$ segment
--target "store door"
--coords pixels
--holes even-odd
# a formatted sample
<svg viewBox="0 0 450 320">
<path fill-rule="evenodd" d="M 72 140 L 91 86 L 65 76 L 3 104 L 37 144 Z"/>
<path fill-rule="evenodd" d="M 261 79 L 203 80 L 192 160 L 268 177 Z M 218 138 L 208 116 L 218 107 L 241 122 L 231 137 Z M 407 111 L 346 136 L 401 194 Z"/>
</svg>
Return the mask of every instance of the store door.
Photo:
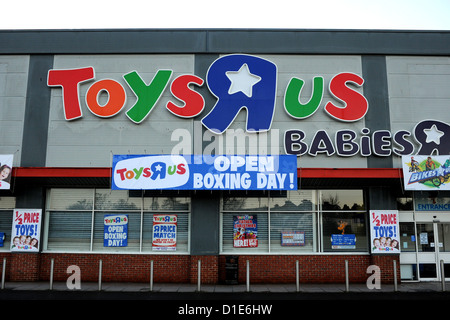
<svg viewBox="0 0 450 320">
<path fill-rule="evenodd" d="M 450 223 L 430 222 L 419 222 L 416 224 L 417 246 L 417 257 L 419 277 L 420 281 L 436 281 L 441 279 L 441 259 L 444 263 L 444 273 L 446 278 L 450 279 Z"/>
</svg>

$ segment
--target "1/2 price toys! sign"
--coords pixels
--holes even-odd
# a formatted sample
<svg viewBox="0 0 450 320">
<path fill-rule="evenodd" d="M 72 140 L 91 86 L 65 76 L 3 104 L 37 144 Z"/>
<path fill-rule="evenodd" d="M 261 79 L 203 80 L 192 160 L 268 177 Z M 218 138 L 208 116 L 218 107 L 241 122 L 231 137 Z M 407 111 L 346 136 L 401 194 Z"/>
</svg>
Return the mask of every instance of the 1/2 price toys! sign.
<svg viewBox="0 0 450 320">
<path fill-rule="evenodd" d="M 14 209 L 13 223 L 12 227 L 11 238 L 11 251 L 22 252 L 39 252 L 39 245 L 42 211 L 41 209 Z"/>
<path fill-rule="evenodd" d="M 387 254 L 396 253 L 400 253 L 400 237 L 398 219 L 398 210 L 371 210 L 370 213 L 371 245 L 372 253 L 389 253 Z"/>
</svg>

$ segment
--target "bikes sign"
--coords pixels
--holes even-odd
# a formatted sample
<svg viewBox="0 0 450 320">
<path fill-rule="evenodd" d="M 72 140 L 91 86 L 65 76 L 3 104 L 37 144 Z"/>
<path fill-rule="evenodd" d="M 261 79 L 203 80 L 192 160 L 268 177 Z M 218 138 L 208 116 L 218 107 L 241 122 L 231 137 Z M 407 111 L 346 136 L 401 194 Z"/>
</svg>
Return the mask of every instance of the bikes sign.
<svg viewBox="0 0 450 320">
<path fill-rule="evenodd" d="M 414 156 L 403 156 L 402 160 L 404 180 L 405 190 L 450 190 L 450 155 L 444 156 L 428 156 L 416 155 Z"/>
</svg>

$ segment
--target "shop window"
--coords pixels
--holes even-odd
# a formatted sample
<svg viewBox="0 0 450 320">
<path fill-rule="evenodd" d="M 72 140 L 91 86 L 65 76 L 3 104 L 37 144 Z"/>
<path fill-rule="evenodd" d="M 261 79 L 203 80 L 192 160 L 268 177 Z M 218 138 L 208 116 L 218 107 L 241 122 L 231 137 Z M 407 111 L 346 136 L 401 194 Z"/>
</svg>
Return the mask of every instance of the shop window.
<svg viewBox="0 0 450 320">
<path fill-rule="evenodd" d="M 252 253 L 261 252 L 268 252 L 269 247 L 268 230 L 268 216 L 267 212 L 234 211 L 236 212 L 227 212 L 223 214 L 223 251 L 231 252 L 229 251 L 244 250 Z M 247 225 L 242 227 L 237 226 L 241 222 Z M 250 221 L 250 223 L 246 222 L 241 221 Z M 258 240 L 256 242 L 252 240 Z"/>
<path fill-rule="evenodd" d="M 250 197 L 235 197 L 229 194 L 224 194 L 222 206 L 222 252 L 239 253 L 263 252 L 268 253 L 294 253 L 327 252 L 368 252 L 367 221 L 363 194 L 362 190 L 295 190 L 297 191 L 269 192 L 268 194 Z M 258 243 L 258 247 L 240 247 L 235 245 L 234 239 L 241 236 L 243 223 L 236 225 L 236 220 L 240 218 L 244 220 L 247 215 L 249 221 L 253 221 L 256 226 Z M 345 227 L 340 229 L 344 221 Z"/>
<path fill-rule="evenodd" d="M 48 217 L 48 231 L 46 241 L 47 239 L 47 250 L 62 251 L 89 251 L 90 249 L 91 235 L 92 211 L 51 211 Z"/>
<path fill-rule="evenodd" d="M 397 199 L 396 197 L 397 209 L 397 210 L 402 211 L 412 211 L 413 209 L 413 201 L 412 197 L 398 197 Z"/>
<path fill-rule="evenodd" d="M 362 190 L 321 190 L 321 210 L 329 210 L 333 211 L 340 210 L 365 210 L 363 195 Z"/>
<path fill-rule="evenodd" d="M 322 231 L 323 229 L 322 243 L 324 252 L 338 252 L 343 251 L 364 252 L 368 251 L 367 243 L 368 245 L 366 214 L 365 212 L 322 212 Z"/>
<path fill-rule="evenodd" d="M 367 214 L 365 210 L 364 196 L 362 190 L 319 190 L 320 198 L 320 204 L 321 230 L 322 234 L 321 241 L 323 252 L 368 252 L 368 247 Z"/>
<path fill-rule="evenodd" d="M 0 233 L 3 233 L 5 238 L 2 247 L 0 247 L 0 251 L 6 250 L 9 251 L 11 242 L 11 234 L 13 215 L 13 210 L 15 207 L 16 200 L 15 197 L 0 197 Z"/>
<path fill-rule="evenodd" d="M 439 245 L 438 244 L 439 252 L 450 252 L 450 223 L 439 223 L 437 227 L 438 229 Z"/>
<path fill-rule="evenodd" d="M 275 192 L 271 192 L 270 197 L 270 211 L 312 211 L 316 210 L 317 205 L 316 200 L 315 193 L 310 190 L 297 190 L 295 191 L 291 191 L 284 193 L 279 194 Z"/>
<path fill-rule="evenodd" d="M 400 222 L 399 226 L 400 230 L 400 244 L 401 252 L 415 252 L 416 250 L 416 238 L 414 222 Z"/>
<path fill-rule="evenodd" d="M 413 192 L 409 191 L 403 191 L 405 190 L 397 191 L 393 190 L 393 196 L 396 200 L 396 209 L 400 211 L 413 211 L 414 208 L 413 203 Z"/>
<path fill-rule="evenodd" d="M 414 207 L 416 211 L 432 211 L 436 212 L 441 211 L 450 211 L 450 192 L 441 192 L 434 191 L 432 192 L 414 192 Z"/>
<path fill-rule="evenodd" d="M 169 251 L 158 247 L 158 253 L 169 252 L 188 252 L 190 199 L 186 197 L 168 197 L 161 193 L 153 196 L 144 196 L 143 192 L 135 193 L 121 190 L 97 189 L 50 189 L 48 195 L 48 205 L 46 221 L 46 233 L 44 250 L 53 251 L 130 252 L 155 252 L 153 244 L 154 215 L 176 217 L 171 223 L 176 225 L 174 231 L 174 245 Z M 105 222 L 108 218 L 124 222 L 117 228 L 110 229 L 106 233 Z M 105 239 L 105 233 L 109 238 Z"/>
<path fill-rule="evenodd" d="M 190 198 L 186 197 L 176 196 L 167 197 L 159 196 L 160 197 L 152 196 L 144 196 L 143 201 L 143 214 L 142 251 L 149 252 L 153 251 L 152 241 L 153 237 L 153 216 L 162 212 L 168 215 L 176 215 L 177 217 L 176 252 L 189 252 L 189 220 Z"/>
<path fill-rule="evenodd" d="M 316 237 L 316 233 L 315 214 L 311 213 L 300 213 L 297 212 L 293 213 L 271 213 L 271 251 L 278 252 L 295 252 L 299 253 L 304 252 L 312 252 L 316 251 L 316 241 L 314 241 Z"/>
</svg>

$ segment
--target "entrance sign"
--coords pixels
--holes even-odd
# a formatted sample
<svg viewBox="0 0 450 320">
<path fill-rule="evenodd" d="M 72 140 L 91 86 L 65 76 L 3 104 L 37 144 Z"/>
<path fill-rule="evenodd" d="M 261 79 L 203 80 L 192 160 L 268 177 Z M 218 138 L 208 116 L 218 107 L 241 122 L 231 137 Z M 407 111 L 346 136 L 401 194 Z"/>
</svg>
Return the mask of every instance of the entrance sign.
<svg viewBox="0 0 450 320">
<path fill-rule="evenodd" d="M 404 181 L 405 190 L 450 190 L 450 156 L 422 156 L 419 155 L 415 156 L 403 156 L 402 161 Z"/>
<path fill-rule="evenodd" d="M 400 253 L 400 237 L 398 219 L 398 210 L 370 210 L 370 222 L 371 244 L 371 253 L 384 253 L 388 254 L 395 253 Z"/>
<path fill-rule="evenodd" d="M 112 171 L 112 189 L 137 190 L 162 189 L 187 190 L 297 190 L 297 158 L 292 155 L 266 156 L 257 155 L 235 156 L 224 155 L 218 156 L 192 156 L 170 155 L 114 155 Z"/>
<path fill-rule="evenodd" d="M 11 239 L 12 239 L 10 248 L 12 252 L 39 252 L 39 246 L 41 223 L 42 213 L 42 209 L 14 209 L 13 222 L 12 226 Z"/>
<path fill-rule="evenodd" d="M 176 251 L 177 222 L 177 215 L 153 215 L 153 224 L 152 251 Z"/>
</svg>

